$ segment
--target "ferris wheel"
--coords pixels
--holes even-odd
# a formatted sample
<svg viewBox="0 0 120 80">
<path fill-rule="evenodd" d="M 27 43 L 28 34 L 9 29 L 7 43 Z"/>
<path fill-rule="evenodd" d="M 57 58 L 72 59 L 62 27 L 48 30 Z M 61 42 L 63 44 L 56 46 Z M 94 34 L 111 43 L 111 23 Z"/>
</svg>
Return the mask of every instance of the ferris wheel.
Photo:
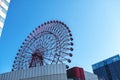
<svg viewBox="0 0 120 80">
<path fill-rule="evenodd" d="M 72 51 L 73 51 L 72 45 L 73 47 L 73 40 L 72 36 L 71 31 L 67 25 L 60 21 L 54 20 L 53 21 L 49 21 L 42 24 L 36 28 L 29 34 L 20 47 L 20 48 L 17 53 L 15 59 L 13 63 L 12 70 L 13 71 L 34 67 L 46 65 L 51 64 L 56 64 L 68 62 L 69 63 L 72 61 L 69 58 L 73 56 L 71 52 Z"/>
</svg>

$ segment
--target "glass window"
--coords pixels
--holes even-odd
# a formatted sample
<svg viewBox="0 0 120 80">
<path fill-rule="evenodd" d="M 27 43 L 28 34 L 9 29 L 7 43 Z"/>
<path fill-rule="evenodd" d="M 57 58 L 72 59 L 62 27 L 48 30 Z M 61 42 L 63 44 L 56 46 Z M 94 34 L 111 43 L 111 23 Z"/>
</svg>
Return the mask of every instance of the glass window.
<svg viewBox="0 0 120 80">
<path fill-rule="evenodd" d="M 4 23 L 4 19 L 0 14 L 0 21 Z"/>
<path fill-rule="evenodd" d="M 2 0 L 2 2 L 6 4 L 8 7 L 9 5 L 9 4 L 6 0 Z"/>
<path fill-rule="evenodd" d="M 114 63 L 115 62 L 119 60 L 119 57 L 116 57 L 112 59 Z"/>
<path fill-rule="evenodd" d="M 7 10 L 4 10 L 6 9 L 1 6 L 0 7 L 0 10 L 4 13 L 6 14 L 7 12 Z"/>
</svg>

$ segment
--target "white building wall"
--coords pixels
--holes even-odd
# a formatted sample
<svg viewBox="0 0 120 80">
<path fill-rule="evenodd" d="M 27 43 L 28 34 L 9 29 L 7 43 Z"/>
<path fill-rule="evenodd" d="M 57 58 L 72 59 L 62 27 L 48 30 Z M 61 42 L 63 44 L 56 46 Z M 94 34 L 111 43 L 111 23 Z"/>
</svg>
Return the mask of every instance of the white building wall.
<svg viewBox="0 0 120 80">
<path fill-rule="evenodd" d="M 9 3 L 10 3 L 10 0 L 5 0 Z"/>
<path fill-rule="evenodd" d="M 66 69 L 66 65 L 64 64 L 53 64 L 55 65 L 50 65 L 38 67 L 35 67 L 23 70 L 14 71 L 6 73 L 1 74 L 0 76 L 0 80 L 67 80 Z"/>
<path fill-rule="evenodd" d="M 4 24 L 6 17 L 9 5 L 10 1 L 11 0 L 0 0 L 0 36 L 1 36 L 4 25 Z M 8 4 L 5 4 L 6 3 Z"/>
<path fill-rule="evenodd" d="M 95 74 L 85 71 L 84 71 L 85 79 L 86 80 L 98 80 L 97 74 L 96 76 Z"/>
<path fill-rule="evenodd" d="M 66 79 L 69 80 L 75 80 L 73 79 Z"/>
</svg>

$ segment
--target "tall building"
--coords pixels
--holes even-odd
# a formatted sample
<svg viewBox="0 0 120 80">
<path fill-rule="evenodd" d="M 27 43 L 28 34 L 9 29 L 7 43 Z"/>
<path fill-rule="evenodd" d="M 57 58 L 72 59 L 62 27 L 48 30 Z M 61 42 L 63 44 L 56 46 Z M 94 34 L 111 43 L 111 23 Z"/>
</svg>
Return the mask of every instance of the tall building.
<svg viewBox="0 0 120 80">
<path fill-rule="evenodd" d="M 97 63 L 93 65 L 92 64 L 93 72 L 98 75 L 99 80 L 120 80 L 120 56 L 118 55 L 116 55 L 107 59 Z"/>
<path fill-rule="evenodd" d="M 3 26 L 4 28 L 4 24 L 6 17 L 7 13 L 10 1 L 11 0 L 0 0 L 0 35 L 1 37 Z"/>
</svg>

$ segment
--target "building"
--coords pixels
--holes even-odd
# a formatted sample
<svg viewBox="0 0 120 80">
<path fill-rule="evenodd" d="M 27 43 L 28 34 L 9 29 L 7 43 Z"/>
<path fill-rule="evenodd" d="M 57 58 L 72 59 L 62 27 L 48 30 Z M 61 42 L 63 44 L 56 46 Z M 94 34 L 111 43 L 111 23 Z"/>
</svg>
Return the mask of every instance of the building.
<svg viewBox="0 0 120 80">
<path fill-rule="evenodd" d="M 94 74 L 83 70 L 83 68 L 75 67 L 72 68 L 67 70 L 67 74 L 68 80 L 98 80 L 98 79 L 97 75 Z"/>
<path fill-rule="evenodd" d="M 70 69 L 69 68 L 66 72 L 66 65 L 64 64 L 53 64 L 44 66 L 37 67 L 33 67 L 31 68 L 18 70 L 14 71 L 1 74 L 0 75 L 0 80 L 98 80 L 97 76 L 95 74 L 91 73 L 88 72 L 83 70 L 83 69 L 78 67 L 74 67 Z"/>
<path fill-rule="evenodd" d="M 10 1 L 11 0 L 0 0 L 0 36 L 1 36 L 4 25 L 4 24 L 6 17 L 9 5 Z"/>
<path fill-rule="evenodd" d="M 120 80 L 120 56 L 118 55 L 116 55 L 107 59 L 97 63 L 93 65 L 92 64 L 93 72 L 98 75 L 99 80 Z"/>
<path fill-rule="evenodd" d="M 83 68 L 75 67 L 72 68 L 67 70 L 67 76 L 69 79 L 78 80 L 85 80 L 85 77 Z"/>
<path fill-rule="evenodd" d="M 86 80 L 98 80 L 98 76 L 97 75 L 87 71 L 84 71 L 85 79 Z"/>
<path fill-rule="evenodd" d="M 0 80 L 67 80 L 66 69 L 66 65 L 64 64 L 54 64 L 50 65 L 42 66 L 38 67 L 34 67 L 26 69 L 19 70 L 10 72 L 4 73 L 0 75 Z"/>
</svg>

